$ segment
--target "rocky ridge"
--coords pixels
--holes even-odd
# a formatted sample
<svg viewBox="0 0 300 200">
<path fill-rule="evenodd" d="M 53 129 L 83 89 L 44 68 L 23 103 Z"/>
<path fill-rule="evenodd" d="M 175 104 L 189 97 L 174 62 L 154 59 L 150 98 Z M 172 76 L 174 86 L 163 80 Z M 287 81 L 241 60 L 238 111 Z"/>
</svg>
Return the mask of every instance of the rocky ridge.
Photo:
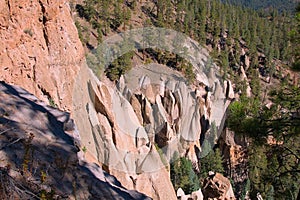
<svg viewBox="0 0 300 200">
<path fill-rule="evenodd" d="M 117 179 L 104 171 L 96 163 L 88 163 L 84 157 L 83 153 L 78 147 L 79 138 L 76 126 L 68 113 L 59 110 L 49 106 L 25 90 L 19 87 L 0 82 L 0 142 L 0 199 L 38 199 L 42 198 L 47 199 L 151 199 L 144 195 L 135 191 L 130 191 L 123 187 Z"/>
</svg>

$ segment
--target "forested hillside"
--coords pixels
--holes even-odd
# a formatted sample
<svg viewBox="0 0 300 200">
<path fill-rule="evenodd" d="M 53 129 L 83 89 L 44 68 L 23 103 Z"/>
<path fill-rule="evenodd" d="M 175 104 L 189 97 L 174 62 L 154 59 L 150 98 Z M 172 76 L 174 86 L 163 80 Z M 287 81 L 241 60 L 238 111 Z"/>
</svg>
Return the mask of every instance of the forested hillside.
<svg viewBox="0 0 300 200">
<path fill-rule="evenodd" d="M 275 9 L 279 11 L 280 12 L 285 12 L 294 13 L 297 5 L 297 0 L 222 0 L 222 2 L 227 2 L 235 5 L 248 7 L 256 10 L 260 10 L 269 11 L 273 9 Z"/>
<path fill-rule="evenodd" d="M 181 1 L 172 1 L 168 0 L 155 3 L 150 1 L 138 8 L 136 1 L 129 1 L 125 4 L 121 1 L 96 1 L 88 0 L 82 5 L 78 5 L 77 9 L 80 15 L 90 22 L 90 23 L 97 33 L 97 39 L 100 43 L 103 37 L 114 31 L 128 29 L 133 26 L 131 21 L 135 14 L 141 12 L 144 22 L 138 26 L 155 26 L 171 28 L 187 34 L 204 45 L 211 49 L 211 54 L 224 68 L 224 74 L 230 73 L 234 70 L 237 70 L 241 64 L 241 48 L 246 49 L 246 55 L 250 57 L 250 65 L 254 67 L 264 66 L 266 73 L 273 73 L 276 60 L 280 60 L 289 65 L 294 59 L 291 53 L 295 47 L 290 41 L 290 32 L 294 24 L 294 19 L 275 12 L 270 13 L 267 17 L 262 17 L 256 12 L 252 10 L 227 4 L 224 4 L 216 0 L 207 2 L 191 0 Z M 89 43 L 89 37 L 83 38 L 84 32 L 88 32 L 86 27 L 77 23 L 79 34 L 85 43 Z"/>
</svg>

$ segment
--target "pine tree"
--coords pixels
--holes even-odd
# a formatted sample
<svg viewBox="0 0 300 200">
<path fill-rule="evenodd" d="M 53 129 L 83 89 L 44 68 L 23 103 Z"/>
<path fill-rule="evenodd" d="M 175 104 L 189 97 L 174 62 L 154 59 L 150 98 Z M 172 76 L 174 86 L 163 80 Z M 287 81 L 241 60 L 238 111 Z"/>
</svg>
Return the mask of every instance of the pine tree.
<svg viewBox="0 0 300 200">
<path fill-rule="evenodd" d="M 117 29 L 124 21 L 124 17 L 123 12 L 121 8 L 121 4 L 120 0 L 117 0 L 114 7 L 113 16 L 114 18 L 113 23 L 114 29 Z"/>
<path fill-rule="evenodd" d="M 103 34 L 102 33 L 102 27 L 100 23 L 99 26 L 97 29 L 97 35 L 98 33 L 97 37 L 98 45 L 101 43 L 102 43 Z"/>
<path fill-rule="evenodd" d="M 212 149 L 206 156 L 201 159 L 200 160 L 200 172 L 199 177 L 201 182 L 203 182 L 206 177 L 208 176 L 208 172 L 210 171 L 222 173 L 224 172 L 223 163 L 223 158 L 222 158 L 220 150 L 218 148 L 213 151 Z"/>
<path fill-rule="evenodd" d="M 300 40 L 300 2 L 297 7 L 295 16 L 296 20 L 296 26 L 292 31 L 290 34 L 291 40 L 292 41 L 293 53 L 292 52 L 293 56 L 292 57 L 294 62 L 292 68 L 295 70 L 300 71 L 300 44 L 299 46 Z"/>
<path fill-rule="evenodd" d="M 176 191 L 180 188 L 182 188 L 185 193 L 189 194 L 199 189 L 199 180 L 197 176 L 193 170 L 192 162 L 184 157 L 182 157 L 178 159 L 171 163 L 171 180 L 174 187 Z"/>
</svg>

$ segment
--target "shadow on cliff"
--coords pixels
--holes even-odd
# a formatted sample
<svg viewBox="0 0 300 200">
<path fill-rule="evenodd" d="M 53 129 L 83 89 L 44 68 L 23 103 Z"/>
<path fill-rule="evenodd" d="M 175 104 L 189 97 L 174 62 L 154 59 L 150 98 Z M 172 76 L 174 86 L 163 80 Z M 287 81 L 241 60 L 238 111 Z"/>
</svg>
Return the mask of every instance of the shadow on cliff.
<svg viewBox="0 0 300 200">
<path fill-rule="evenodd" d="M 103 171 L 99 165 L 80 162 L 77 155 L 80 150 L 74 143 L 72 135 L 75 129 L 71 119 L 69 114 L 48 106 L 20 87 L 9 85 L 0 81 L 0 181 L 0 199 L 20 198 L 23 199 L 39 199 L 43 196 L 47 199 L 66 199 L 72 196 L 78 199 L 150 199 L 142 193 L 124 188 L 116 178 Z"/>
</svg>

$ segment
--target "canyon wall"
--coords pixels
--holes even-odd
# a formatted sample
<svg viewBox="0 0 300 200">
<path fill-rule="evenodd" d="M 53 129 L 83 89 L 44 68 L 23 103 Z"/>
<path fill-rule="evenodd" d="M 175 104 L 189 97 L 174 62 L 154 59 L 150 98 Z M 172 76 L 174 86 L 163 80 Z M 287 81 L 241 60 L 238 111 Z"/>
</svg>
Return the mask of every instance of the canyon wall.
<svg viewBox="0 0 300 200">
<path fill-rule="evenodd" d="M 15 0 L 0 1 L 0 79 L 13 84 L 20 85 L 34 94 L 39 98 L 47 101 L 51 101 L 59 107 L 65 110 L 70 110 L 73 84 L 74 79 L 84 58 L 84 51 L 78 36 L 77 30 L 72 19 L 69 2 L 65 0 L 58 1 L 52 0 L 33 0 L 35 1 L 25 0 L 21 1 Z"/>
<path fill-rule="evenodd" d="M 193 58 L 191 62 L 195 67 L 197 85 L 188 86 L 187 81 L 179 75 L 172 79 L 167 78 L 175 71 L 170 72 L 166 77 L 159 76 L 160 72 L 134 78 L 129 74 L 121 79 L 116 87 L 106 81 L 100 81 L 87 66 L 84 55 L 84 50 L 78 36 L 68 1 L 40 0 L 8 0 L 0 2 L 0 81 L 21 86 L 41 99 L 65 111 L 70 111 L 80 135 L 73 135 L 78 141 L 78 147 L 85 150 L 84 157 L 86 161 L 98 163 L 102 169 L 116 177 L 125 188 L 141 192 L 155 199 L 177 199 L 169 177 L 168 162 L 175 152 L 188 157 L 196 166 L 201 156 L 201 144 L 207 137 L 211 124 L 215 123 L 218 129 L 222 129 L 222 120 L 230 99 L 233 99 L 231 82 L 219 80 L 218 76 L 212 69 L 206 73 L 202 71 L 208 62 L 208 53 L 204 48 L 198 49 L 198 55 Z M 190 48 L 195 44 L 189 41 L 186 48 Z M 155 66 L 158 68 L 167 70 L 167 66 Z M 219 133 L 214 133 L 212 144 Z M 137 68 L 143 74 L 143 65 Z"/>
</svg>

